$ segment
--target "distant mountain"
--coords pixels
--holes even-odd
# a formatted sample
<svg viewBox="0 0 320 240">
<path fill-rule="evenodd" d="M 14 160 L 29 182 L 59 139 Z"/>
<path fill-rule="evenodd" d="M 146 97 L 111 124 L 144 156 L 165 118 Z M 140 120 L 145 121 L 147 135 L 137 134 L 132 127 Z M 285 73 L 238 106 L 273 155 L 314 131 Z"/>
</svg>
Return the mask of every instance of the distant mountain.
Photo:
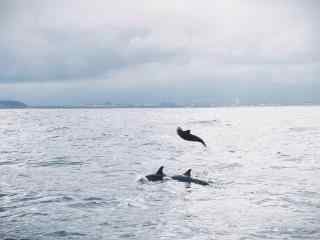
<svg viewBox="0 0 320 240">
<path fill-rule="evenodd" d="M 28 106 L 22 102 L 10 100 L 1 101 L 0 99 L 0 108 L 25 108 Z"/>
</svg>

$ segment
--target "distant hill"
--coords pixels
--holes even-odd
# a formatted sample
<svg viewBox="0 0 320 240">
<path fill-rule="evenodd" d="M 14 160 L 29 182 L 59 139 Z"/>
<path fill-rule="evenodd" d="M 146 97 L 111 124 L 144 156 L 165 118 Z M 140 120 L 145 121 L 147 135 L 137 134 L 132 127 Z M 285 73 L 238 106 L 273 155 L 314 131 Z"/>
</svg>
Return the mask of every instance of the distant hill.
<svg viewBox="0 0 320 240">
<path fill-rule="evenodd" d="M 22 102 L 10 100 L 1 101 L 0 99 L 0 108 L 24 108 L 28 106 Z"/>
</svg>

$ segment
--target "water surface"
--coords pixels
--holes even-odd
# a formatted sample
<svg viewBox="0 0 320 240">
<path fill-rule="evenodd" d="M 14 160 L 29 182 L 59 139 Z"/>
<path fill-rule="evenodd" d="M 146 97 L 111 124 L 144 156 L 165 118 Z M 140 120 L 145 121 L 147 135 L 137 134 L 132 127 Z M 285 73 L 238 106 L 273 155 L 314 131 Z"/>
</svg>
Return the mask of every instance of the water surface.
<svg viewBox="0 0 320 240">
<path fill-rule="evenodd" d="M 0 239 L 144 239 L 308 239 L 320 239 L 320 107 L 241 107 L 234 108 L 180 109 L 44 109 L 0 110 Z M 181 173 L 191 167 L 195 176 L 211 182 L 210 186 L 189 185 L 168 180 L 161 183 L 150 183 L 140 180 L 144 175 L 154 172 L 161 165 L 165 166 L 165 172 L 169 175 Z M 178 125 L 204 138 L 208 146 L 206 150 L 201 144 L 183 141 L 174 133 Z"/>
</svg>

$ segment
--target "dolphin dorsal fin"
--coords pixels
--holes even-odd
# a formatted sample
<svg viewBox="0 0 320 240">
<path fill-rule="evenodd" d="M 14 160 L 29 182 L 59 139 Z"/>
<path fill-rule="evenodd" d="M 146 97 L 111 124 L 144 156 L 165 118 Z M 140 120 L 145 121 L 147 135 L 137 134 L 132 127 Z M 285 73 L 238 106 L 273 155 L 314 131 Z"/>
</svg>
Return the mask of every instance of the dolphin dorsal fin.
<svg viewBox="0 0 320 240">
<path fill-rule="evenodd" d="M 182 175 L 186 176 L 191 177 L 191 169 L 189 169 Z"/>
<path fill-rule="evenodd" d="M 191 130 L 186 130 L 184 131 L 186 134 L 190 134 L 191 132 Z"/>
<path fill-rule="evenodd" d="M 165 167 L 161 166 L 156 173 L 158 175 L 163 175 L 163 168 Z"/>
</svg>

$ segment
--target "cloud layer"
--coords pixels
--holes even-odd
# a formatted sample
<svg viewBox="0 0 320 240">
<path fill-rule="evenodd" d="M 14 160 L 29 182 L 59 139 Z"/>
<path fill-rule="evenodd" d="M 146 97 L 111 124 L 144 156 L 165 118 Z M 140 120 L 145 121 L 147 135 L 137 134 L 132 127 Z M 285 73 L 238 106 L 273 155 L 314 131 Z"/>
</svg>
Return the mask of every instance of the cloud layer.
<svg viewBox="0 0 320 240">
<path fill-rule="evenodd" d="M 320 65 L 320 35 L 319 31 L 320 1 L 277 1 L 273 0 L 267 1 L 237 0 L 189 2 L 183 1 L 97 1 L 72 0 L 42 1 L 38 0 L 24 1 L 5 0 L 0 3 L 0 12 L 2 20 L 0 24 L 0 90 L 4 97 L 22 99 L 37 105 L 41 100 L 42 104 L 99 102 L 109 100 L 139 102 L 175 101 L 212 102 L 229 102 L 239 98 L 249 102 L 261 98 L 258 102 L 267 100 L 276 102 L 289 97 L 294 102 L 319 101 L 313 93 L 314 87 L 319 87 Z M 302 88 L 306 93 L 299 93 Z M 39 92 L 31 89 L 42 89 Z"/>
</svg>

